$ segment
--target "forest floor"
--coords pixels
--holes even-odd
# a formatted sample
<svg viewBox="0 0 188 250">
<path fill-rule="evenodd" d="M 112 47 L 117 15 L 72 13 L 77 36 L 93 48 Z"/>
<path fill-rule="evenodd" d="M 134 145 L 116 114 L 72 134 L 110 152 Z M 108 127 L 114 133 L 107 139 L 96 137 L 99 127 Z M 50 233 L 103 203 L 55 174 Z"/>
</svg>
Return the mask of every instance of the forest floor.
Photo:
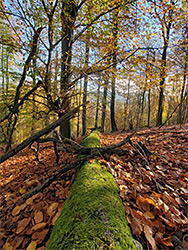
<svg viewBox="0 0 188 250">
<path fill-rule="evenodd" d="M 108 167 L 115 178 L 120 191 L 120 196 L 122 199 L 127 219 L 133 235 L 142 245 L 144 249 L 167 249 L 184 250 L 188 249 L 188 133 L 188 124 L 181 126 L 166 126 L 161 128 L 143 129 L 139 130 L 131 139 L 134 144 L 132 146 L 128 143 L 121 148 L 129 150 L 130 155 L 119 156 L 116 154 L 111 155 L 106 155 L 104 159 L 101 158 L 103 164 Z M 15 204 L 16 201 L 29 191 L 42 183 L 56 171 L 76 160 L 78 156 L 68 153 L 61 152 L 59 164 L 55 163 L 56 157 L 51 143 L 46 143 L 40 145 L 40 162 L 37 161 L 33 151 L 27 148 L 0 165 L 0 248 L 7 250 L 22 249 L 33 250 L 38 249 L 42 250 L 46 248 L 52 228 L 55 224 L 65 202 L 73 183 L 75 170 L 70 171 L 57 177 L 53 183 L 24 202 L 20 201 Z M 119 142 L 125 138 L 129 133 L 125 132 L 116 132 L 107 134 L 101 134 L 102 145 L 105 146 Z M 148 155 L 135 153 L 134 145 L 140 141 L 145 142 L 145 146 L 153 153 Z"/>
</svg>

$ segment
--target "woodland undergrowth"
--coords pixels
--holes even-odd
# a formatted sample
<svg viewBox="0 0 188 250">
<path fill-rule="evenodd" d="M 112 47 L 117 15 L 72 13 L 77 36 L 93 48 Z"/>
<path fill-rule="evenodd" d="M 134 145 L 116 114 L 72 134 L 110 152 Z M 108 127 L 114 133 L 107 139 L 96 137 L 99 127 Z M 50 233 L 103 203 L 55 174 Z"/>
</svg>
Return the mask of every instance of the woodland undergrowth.
<svg viewBox="0 0 188 250">
<path fill-rule="evenodd" d="M 166 126 L 161 128 L 141 129 L 130 139 L 132 141 L 121 147 L 121 149 L 129 150 L 129 154 L 121 156 L 116 154 L 96 156 L 109 170 L 115 178 L 120 191 L 120 196 L 123 202 L 126 216 L 133 235 L 142 245 L 144 249 L 167 249 L 184 250 L 188 249 L 188 147 L 188 124 L 181 126 Z M 39 162 L 31 149 L 26 148 L 13 157 L 6 161 L 0 165 L 0 212 L 0 248 L 5 250 L 22 249 L 32 250 L 37 249 L 44 250 L 48 244 L 50 234 L 56 222 L 71 188 L 74 179 L 75 171 L 74 169 L 60 175 L 48 186 L 39 192 L 24 201 L 18 200 L 28 192 L 45 181 L 54 173 L 77 159 L 77 155 L 64 152 L 60 153 L 59 165 L 56 162 L 56 157 L 54 152 L 52 143 L 48 142 L 40 145 L 39 158 Z M 107 134 L 101 134 L 101 141 L 104 146 L 119 142 L 126 138 L 129 132 L 115 132 Z M 139 151 L 139 142 L 144 143 L 150 153 L 148 154 L 142 150 Z M 77 140 L 80 142 L 81 138 Z"/>
</svg>

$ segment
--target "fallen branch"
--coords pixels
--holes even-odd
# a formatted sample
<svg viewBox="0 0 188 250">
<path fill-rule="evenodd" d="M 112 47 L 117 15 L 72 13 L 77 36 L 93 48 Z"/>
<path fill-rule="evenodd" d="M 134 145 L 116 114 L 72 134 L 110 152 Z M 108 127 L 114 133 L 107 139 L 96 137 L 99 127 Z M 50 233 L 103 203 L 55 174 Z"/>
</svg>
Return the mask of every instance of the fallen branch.
<svg viewBox="0 0 188 250">
<path fill-rule="evenodd" d="M 146 154 L 151 151 L 147 150 L 145 153 L 146 148 L 147 149 L 142 143 L 138 144 L 139 143 L 135 144 L 130 140 L 130 144 L 142 157 L 146 162 L 150 170 L 153 174 L 155 177 L 155 173 L 152 168 L 147 158 Z M 162 186 L 157 182 L 156 178 L 153 178 L 153 180 L 156 186 L 159 193 L 163 190 Z"/>
<path fill-rule="evenodd" d="M 49 142 L 49 141 L 53 142 L 55 155 L 56 155 L 56 163 L 58 163 L 59 159 L 58 149 L 57 147 L 58 139 L 54 137 L 49 137 L 45 138 L 39 139 L 36 140 L 37 144 L 37 148 L 36 149 L 33 145 L 32 147 L 33 143 L 29 145 L 29 148 L 34 151 L 34 152 L 36 156 L 37 162 L 38 160 L 41 164 L 42 162 L 39 158 L 39 147 L 40 143 L 42 143 Z"/>
<path fill-rule="evenodd" d="M 0 157 L 0 163 L 4 162 L 4 161 L 13 156 L 23 149 L 27 146 L 31 144 L 42 136 L 46 134 L 47 134 L 60 125 L 63 121 L 71 119 L 77 112 L 78 112 L 79 108 L 84 104 L 80 105 L 64 115 L 60 118 L 43 129 L 39 131 L 25 140 L 20 144 L 14 148 L 10 151 L 6 153 Z"/>
<path fill-rule="evenodd" d="M 92 155 L 90 154 L 98 155 L 108 153 L 106 154 L 111 154 L 115 153 L 115 150 L 115 149 L 124 145 L 129 142 L 131 137 L 137 132 L 135 130 L 133 133 L 128 136 L 123 140 L 118 143 L 114 144 L 104 147 L 100 148 L 98 147 L 88 148 L 81 145 L 77 143 L 72 140 L 65 138 L 63 140 L 64 143 L 68 143 L 75 152 L 77 154 Z M 119 154 L 125 153 L 127 156 L 129 153 L 129 151 L 127 150 L 117 150 L 116 152 L 121 153 Z M 60 150 L 64 150 L 64 145 L 61 149 L 61 145 L 58 149 Z"/>
</svg>

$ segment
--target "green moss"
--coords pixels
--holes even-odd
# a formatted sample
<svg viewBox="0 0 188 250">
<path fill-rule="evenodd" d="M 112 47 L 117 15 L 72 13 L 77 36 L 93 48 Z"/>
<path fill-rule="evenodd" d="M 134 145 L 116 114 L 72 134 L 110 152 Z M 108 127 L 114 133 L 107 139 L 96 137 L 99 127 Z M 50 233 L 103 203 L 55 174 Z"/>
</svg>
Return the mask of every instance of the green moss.
<svg viewBox="0 0 188 250">
<path fill-rule="evenodd" d="M 118 188 L 113 177 L 109 172 L 107 168 L 102 166 L 100 162 L 96 160 L 91 160 L 84 163 L 77 175 L 76 179 L 72 186 L 71 190 L 56 224 L 53 229 L 47 249 L 49 250 L 54 249 L 69 249 L 73 250 L 102 249 L 120 249 L 124 250 L 129 249 L 136 249 L 132 241 L 132 237 L 126 221 L 125 215 L 121 199 L 118 194 Z M 94 138 L 98 137 L 98 145 L 100 144 L 99 137 L 95 131 L 90 135 Z M 88 143 L 91 143 L 89 136 L 84 139 L 87 139 Z"/>
<path fill-rule="evenodd" d="M 83 146 L 88 147 L 101 147 L 100 138 L 100 133 L 96 130 L 94 131 L 90 134 L 85 137 L 80 144 Z"/>
</svg>

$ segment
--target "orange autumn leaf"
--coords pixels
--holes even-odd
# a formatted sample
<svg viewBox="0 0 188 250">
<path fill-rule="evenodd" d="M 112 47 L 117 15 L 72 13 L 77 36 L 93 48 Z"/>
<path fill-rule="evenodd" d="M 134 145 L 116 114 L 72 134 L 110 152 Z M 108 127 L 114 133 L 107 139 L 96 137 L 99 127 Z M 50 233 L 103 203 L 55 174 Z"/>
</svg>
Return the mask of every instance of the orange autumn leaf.
<svg viewBox="0 0 188 250">
<path fill-rule="evenodd" d="M 100 162 L 107 167 L 109 167 L 109 163 L 105 160 L 104 159 L 100 159 Z"/>
<path fill-rule="evenodd" d="M 42 223 L 37 224 L 32 227 L 32 230 L 36 231 L 45 227 L 47 223 L 46 222 L 42 222 Z"/>
<path fill-rule="evenodd" d="M 156 206 L 155 202 L 151 199 L 142 197 L 143 196 L 138 196 L 136 202 L 136 203 L 140 209 L 146 211 L 150 211 L 150 205 L 151 205 L 155 207 L 156 207 Z"/>
</svg>

